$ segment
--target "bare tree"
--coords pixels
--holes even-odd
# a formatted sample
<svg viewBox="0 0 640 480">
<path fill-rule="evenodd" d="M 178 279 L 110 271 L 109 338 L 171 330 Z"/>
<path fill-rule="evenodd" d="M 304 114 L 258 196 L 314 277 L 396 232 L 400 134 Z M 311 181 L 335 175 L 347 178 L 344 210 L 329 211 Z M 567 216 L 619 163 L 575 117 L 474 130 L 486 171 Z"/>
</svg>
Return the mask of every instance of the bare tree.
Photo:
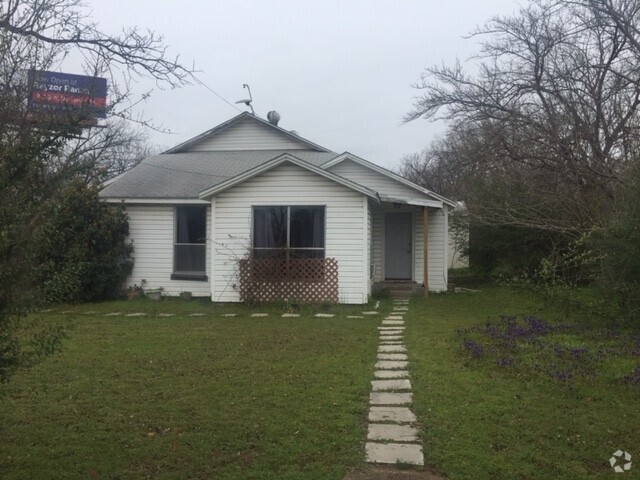
<svg viewBox="0 0 640 480">
<path fill-rule="evenodd" d="M 136 102 L 130 80 L 141 76 L 153 79 L 158 84 L 173 87 L 185 86 L 193 77 L 193 70 L 182 65 L 177 57 L 170 57 L 161 35 L 135 28 L 125 29 L 118 35 L 105 35 L 91 19 L 85 4 L 80 0 L 2 0 L 0 4 L 0 331 L 0 380 L 22 361 L 15 335 L 11 334 L 12 321 L 7 318 L 21 303 L 32 306 L 33 273 L 42 266 L 38 242 L 51 241 L 46 235 L 34 240 L 34 231 L 45 231 L 49 225 L 45 207 L 57 206 L 70 185 L 77 185 L 78 179 L 93 184 L 120 172 L 140 159 L 147 148 L 145 133 L 126 121 L 133 120 L 144 125 L 148 124 L 147 120 L 133 117 L 131 108 Z M 30 89 L 27 70 L 58 70 L 70 54 L 82 59 L 82 70 L 86 75 L 107 77 L 109 81 L 110 104 L 107 110 L 109 118 L 102 129 L 81 129 L 76 120 L 49 125 L 34 120 L 29 110 Z M 87 188 L 79 198 L 90 198 L 96 190 Z M 141 92 L 139 99 L 145 99 L 149 92 Z"/>
<path fill-rule="evenodd" d="M 139 75 L 147 76 L 174 87 L 183 85 L 191 79 L 193 71 L 183 66 L 178 57 L 167 58 L 167 49 L 162 36 L 150 31 L 140 31 L 137 27 L 123 29 L 121 35 L 113 36 L 102 33 L 88 15 L 86 4 L 81 0 L 7 0 L 0 3 L 0 29 L 3 33 L 3 37 L 10 40 L 3 52 L 10 54 L 15 61 L 19 55 L 26 65 L 30 65 L 39 56 L 46 62 L 51 62 L 58 56 L 73 49 L 79 51 L 86 60 L 86 66 L 94 73 L 113 72 L 115 67 L 125 67 L 120 71 L 128 77 Z M 29 45 L 31 56 L 26 57 L 18 45 Z M 42 51 L 41 55 L 33 55 L 37 51 Z"/>
<path fill-rule="evenodd" d="M 602 223 L 607 214 L 607 207 L 630 166 L 637 158 L 639 136 L 638 111 L 640 104 L 640 35 L 636 27 L 640 8 L 640 0 L 534 0 L 512 17 L 496 17 L 472 34 L 483 39 L 481 53 L 473 58 L 473 73 L 466 72 L 461 64 L 429 68 L 416 87 L 424 92 L 406 117 L 407 122 L 419 118 L 442 118 L 455 121 L 456 130 L 451 130 L 444 143 L 454 146 L 447 161 L 456 165 L 449 168 L 470 172 L 465 187 L 471 212 L 489 223 L 522 226 L 576 235 Z M 490 147 L 477 149 L 475 155 L 467 146 L 475 144 Z"/>
</svg>

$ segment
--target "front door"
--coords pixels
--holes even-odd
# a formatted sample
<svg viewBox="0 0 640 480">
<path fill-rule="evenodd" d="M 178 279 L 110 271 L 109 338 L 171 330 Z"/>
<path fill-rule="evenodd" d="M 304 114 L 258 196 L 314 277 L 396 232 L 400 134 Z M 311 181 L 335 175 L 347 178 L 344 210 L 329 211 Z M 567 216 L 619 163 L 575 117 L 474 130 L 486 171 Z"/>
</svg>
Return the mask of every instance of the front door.
<svg viewBox="0 0 640 480">
<path fill-rule="evenodd" d="M 385 278 L 390 280 L 394 279 L 411 280 L 412 276 L 412 213 L 385 213 Z"/>
</svg>

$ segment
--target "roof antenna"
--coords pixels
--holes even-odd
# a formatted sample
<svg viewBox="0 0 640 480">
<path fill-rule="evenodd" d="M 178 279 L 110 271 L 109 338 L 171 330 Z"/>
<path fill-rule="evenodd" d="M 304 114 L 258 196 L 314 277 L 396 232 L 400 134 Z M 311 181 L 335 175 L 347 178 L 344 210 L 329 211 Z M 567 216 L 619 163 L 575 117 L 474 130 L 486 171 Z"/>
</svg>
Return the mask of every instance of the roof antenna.
<svg viewBox="0 0 640 480">
<path fill-rule="evenodd" d="M 251 108 L 252 115 L 256 116 L 255 115 L 255 112 L 251 104 L 253 100 L 250 88 L 248 84 L 243 84 L 243 88 L 247 89 L 249 93 L 249 98 L 247 99 L 242 99 L 235 102 L 237 104 L 243 103 L 249 107 Z"/>
</svg>

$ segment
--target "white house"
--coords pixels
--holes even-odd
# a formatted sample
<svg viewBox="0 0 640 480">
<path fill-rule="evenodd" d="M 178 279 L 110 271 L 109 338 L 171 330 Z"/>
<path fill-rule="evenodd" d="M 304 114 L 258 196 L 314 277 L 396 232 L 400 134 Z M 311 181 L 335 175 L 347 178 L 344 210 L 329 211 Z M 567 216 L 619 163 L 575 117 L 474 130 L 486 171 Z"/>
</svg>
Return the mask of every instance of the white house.
<svg viewBox="0 0 640 480">
<path fill-rule="evenodd" d="M 447 286 L 448 240 L 448 211 L 456 203 L 348 152 L 338 154 L 249 113 L 243 113 L 226 122 L 159 155 L 152 156 L 110 182 L 99 195 L 107 202 L 124 202 L 129 216 L 130 236 L 134 243 L 134 266 L 128 285 L 139 284 L 144 279 L 147 288 L 163 288 L 165 294 L 176 295 L 187 290 L 195 296 L 210 296 L 215 302 L 236 302 L 244 300 L 248 292 L 261 292 L 262 299 L 289 297 L 300 300 L 329 301 L 356 304 L 367 302 L 374 283 L 386 281 L 403 282 L 425 287 L 431 291 L 444 291 Z"/>
</svg>

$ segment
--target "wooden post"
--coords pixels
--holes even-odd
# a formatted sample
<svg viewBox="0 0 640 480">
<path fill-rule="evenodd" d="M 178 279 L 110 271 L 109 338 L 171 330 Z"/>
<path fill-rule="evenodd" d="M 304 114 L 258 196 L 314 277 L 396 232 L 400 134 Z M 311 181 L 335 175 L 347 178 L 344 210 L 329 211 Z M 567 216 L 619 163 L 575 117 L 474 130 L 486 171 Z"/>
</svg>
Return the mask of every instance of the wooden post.
<svg viewBox="0 0 640 480">
<path fill-rule="evenodd" d="M 423 270 L 424 296 L 429 297 L 428 266 L 428 231 L 429 233 L 428 224 L 428 208 L 423 206 Z"/>
</svg>

